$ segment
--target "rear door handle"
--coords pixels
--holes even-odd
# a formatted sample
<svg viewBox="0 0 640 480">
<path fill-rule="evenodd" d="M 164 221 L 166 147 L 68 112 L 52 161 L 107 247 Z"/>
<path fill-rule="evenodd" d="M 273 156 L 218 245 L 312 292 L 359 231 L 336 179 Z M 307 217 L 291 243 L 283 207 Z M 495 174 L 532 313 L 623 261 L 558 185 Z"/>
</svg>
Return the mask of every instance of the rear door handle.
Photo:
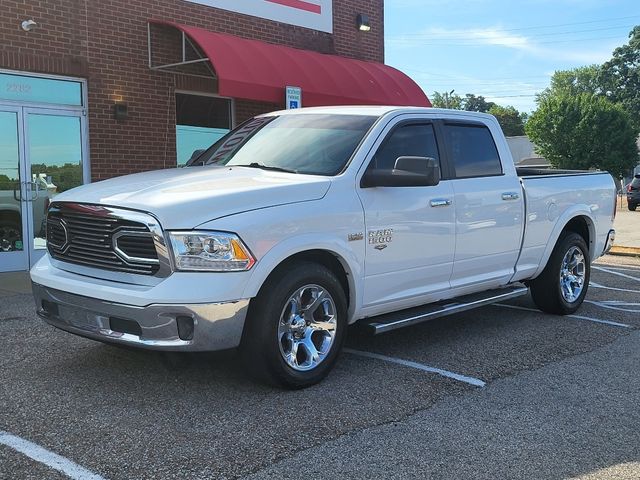
<svg viewBox="0 0 640 480">
<path fill-rule="evenodd" d="M 444 207 L 452 205 L 452 201 L 448 199 L 434 199 L 430 201 L 431 208 L 432 207 Z"/>
<path fill-rule="evenodd" d="M 502 199 L 506 201 L 515 200 L 519 199 L 520 197 L 519 193 L 511 192 L 506 192 L 502 194 Z"/>
</svg>

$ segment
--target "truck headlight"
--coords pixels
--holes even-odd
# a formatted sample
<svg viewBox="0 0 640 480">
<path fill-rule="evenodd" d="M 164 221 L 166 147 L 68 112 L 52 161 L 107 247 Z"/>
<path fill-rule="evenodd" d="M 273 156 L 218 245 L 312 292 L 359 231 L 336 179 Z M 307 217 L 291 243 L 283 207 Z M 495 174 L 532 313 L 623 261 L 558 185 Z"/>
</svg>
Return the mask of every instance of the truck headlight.
<svg viewBox="0 0 640 480">
<path fill-rule="evenodd" d="M 231 272 L 248 270 L 254 265 L 255 260 L 249 250 L 237 235 L 230 233 L 210 231 L 191 231 L 187 232 L 169 232 L 169 237 L 173 252 L 176 270 L 193 271 Z"/>
</svg>

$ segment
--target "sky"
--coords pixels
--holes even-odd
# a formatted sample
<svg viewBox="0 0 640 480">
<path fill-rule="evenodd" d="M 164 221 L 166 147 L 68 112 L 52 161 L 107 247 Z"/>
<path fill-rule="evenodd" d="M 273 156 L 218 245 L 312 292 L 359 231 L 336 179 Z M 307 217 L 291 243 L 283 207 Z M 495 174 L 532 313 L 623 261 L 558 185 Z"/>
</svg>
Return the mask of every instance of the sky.
<svg viewBox="0 0 640 480">
<path fill-rule="evenodd" d="M 474 93 L 501 105 L 512 105 L 521 111 L 528 112 L 535 110 L 535 94 L 548 86 L 551 75 L 556 71 L 592 64 L 600 64 L 608 60 L 616 47 L 627 43 L 630 30 L 636 25 L 640 25 L 640 3 L 636 0 L 439 0 L 385 0 L 385 45 L 386 63 L 403 71 L 416 80 L 429 97 L 435 91 L 459 94 Z"/>
</svg>

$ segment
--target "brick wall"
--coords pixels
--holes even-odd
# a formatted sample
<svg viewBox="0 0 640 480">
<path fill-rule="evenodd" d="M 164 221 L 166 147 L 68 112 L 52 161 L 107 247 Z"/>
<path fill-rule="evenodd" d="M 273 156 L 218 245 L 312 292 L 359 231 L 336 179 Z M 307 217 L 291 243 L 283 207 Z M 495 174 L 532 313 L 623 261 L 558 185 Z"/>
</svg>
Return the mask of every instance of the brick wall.
<svg viewBox="0 0 640 480">
<path fill-rule="evenodd" d="M 382 62 L 384 58 L 383 0 L 334 0 L 334 35 L 176 0 L 0 0 L 0 68 L 84 77 L 88 80 L 90 149 L 92 176 L 94 180 L 140 171 L 175 166 L 175 89 L 216 93 L 215 81 L 151 71 L 148 67 L 147 44 L 147 19 L 168 20 L 249 38 L 349 57 Z M 278 105 L 236 100 L 236 123 L 240 122 L 254 115 L 283 107 Z M 115 121 L 112 110 L 115 101 L 127 102 L 130 116 L 124 121 Z M 357 13 L 368 14 L 372 24 L 371 32 L 359 32 L 354 25 Z M 21 31 L 20 22 L 31 17 L 38 23 L 38 28 L 30 32 Z"/>
</svg>

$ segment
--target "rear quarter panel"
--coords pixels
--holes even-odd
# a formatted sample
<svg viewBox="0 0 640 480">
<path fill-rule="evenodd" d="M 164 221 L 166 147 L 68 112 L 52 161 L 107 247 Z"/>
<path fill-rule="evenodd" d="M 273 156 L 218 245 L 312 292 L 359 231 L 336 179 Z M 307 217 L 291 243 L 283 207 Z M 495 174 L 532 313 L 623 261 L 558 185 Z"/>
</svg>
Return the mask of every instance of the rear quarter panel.
<svg viewBox="0 0 640 480">
<path fill-rule="evenodd" d="M 565 226 L 575 217 L 581 216 L 586 217 L 590 235 L 589 249 L 592 262 L 602 254 L 608 233 L 612 227 L 615 204 L 615 185 L 612 177 L 606 172 L 570 175 L 547 175 L 522 178 L 526 204 L 526 223 L 522 250 L 513 280 L 516 281 L 534 278 L 542 272 Z"/>
</svg>

